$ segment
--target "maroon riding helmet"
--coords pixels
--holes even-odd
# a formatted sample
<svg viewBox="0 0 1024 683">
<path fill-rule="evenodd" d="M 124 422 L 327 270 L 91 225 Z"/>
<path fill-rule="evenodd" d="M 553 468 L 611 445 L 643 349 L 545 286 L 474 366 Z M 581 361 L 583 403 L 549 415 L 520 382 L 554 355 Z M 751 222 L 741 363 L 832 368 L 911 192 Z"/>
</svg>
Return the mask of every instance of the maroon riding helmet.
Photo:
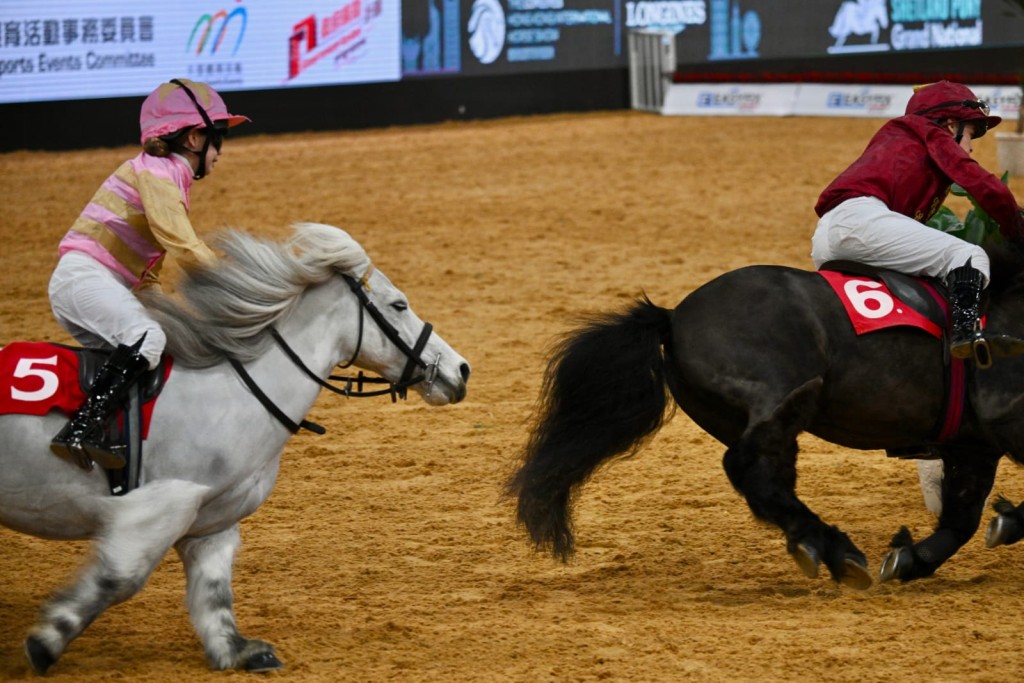
<svg viewBox="0 0 1024 683">
<path fill-rule="evenodd" d="M 958 143 L 962 135 L 965 122 L 972 122 L 975 127 L 974 139 L 982 137 L 988 129 L 996 126 L 1002 121 L 1001 117 L 989 115 L 989 105 L 980 99 L 968 88 L 961 84 L 944 80 L 938 82 L 916 87 L 914 93 L 908 102 L 905 114 L 925 116 L 935 120 L 953 119 L 959 122 L 959 128 L 956 137 Z"/>
</svg>

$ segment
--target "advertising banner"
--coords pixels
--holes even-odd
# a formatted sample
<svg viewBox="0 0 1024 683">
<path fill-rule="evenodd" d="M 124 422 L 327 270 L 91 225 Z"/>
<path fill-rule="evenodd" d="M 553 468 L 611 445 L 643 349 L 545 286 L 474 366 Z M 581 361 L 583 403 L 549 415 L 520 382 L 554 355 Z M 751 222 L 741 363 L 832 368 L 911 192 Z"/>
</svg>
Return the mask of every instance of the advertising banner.
<svg viewBox="0 0 1024 683">
<path fill-rule="evenodd" d="M 785 116 L 795 114 L 797 84 L 722 84 L 677 84 L 669 87 L 663 104 L 662 113 L 668 115 L 735 116 Z"/>
<path fill-rule="evenodd" d="M 829 84 L 798 84 L 794 106 L 794 113 L 813 116 L 836 116 L 866 118 L 891 118 L 903 115 L 908 101 L 914 90 L 908 86 L 872 86 Z"/>
<path fill-rule="evenodd" d="M 171 2 L 128 0 L 1 0 L 0 5 L 0 103 L 131 96 L 149 93 L 158 83 L 179 76 L 207 81 L 224 91 L 385 82 L 439 76 L 480 76 L 618 68 L 628 65 L 626 35 L 637 28 L 674 33 L 678 65 L 784 58 L 820 59 L 824 70 L 831 55 L 920 53 L 935 50 L 1024 45 L 1024 12 L 1013 0 L 603 0 L 178 0 Z"/>
<path fill-rule="evenodd" d="M 400 8 L 396 2 L 385 0 L 293 0 L 289 2 L 261 2 L 257 0 L 178 0 L 168 3 L 109 0 L 90 3 L 48 0 L 4 0 L 0 5 L 0 102 L 61 100 L 149 94 L 159 83 L 178 76 L 205 81 L 222 90 L 243 90 L 399 80 Z"/>
<path fill-rule="evenodd" d="M 1013 45 L 1024 47 L 1024 11 L 1012 0 L 751 0 L 404 0 L 402 12 L 402 72 L 405 77 L 440 75 L 476 75 L 605 68 L 626 65 L 624 34 L 636 28 L 674 32 L 679 65 L 792 57 L 822 59 L 822 68 L 827 68 L 828 56 L 873 53 L 886 54 Z"/>
<path fill-rule="evenodd" d="M 890 118 L 901 116 L 905 113 L 907 104 L 913 92 L 913 88 L 905 85 L 894 86 L 888 85 L 865 86 L 850 84 L 797 84 L 793 113 L 799 115 Z M 1018 87 L 980 86 L 967 84 L 978 97 L 989 104 L 991 114 L 1009 121 L 1017 120 L 1022 90 Z"/>
<path fill-rule="evenodd" d="M 679 64 L 698 64 L 710 61 L 790 57 L 825 57 L 829 55 L 974 48 L 1024 44 L 1024 10 L 1009 0 L 793 0 L 705 0 L 706 21 L 682 27 L 677 36 L 677 51 Z"/>
<path fill-rule="evenodd" d="M 625 65 L 624 12 L 635 3 L 618 0 L 404 0 L 403 5 L 402 67 L 403 76 L 464 75 L 486 75 L 603 68 Z"/>
<path fill-rule="evenodd" d="M 979 98 L 985 100 L 990 106 L 991 114 L 999 116 L 1006 120 L 1016 120 L 1019 115 L 1023 93 L 1021 87 L 1005 86 L 976 86 L 971 89 Z"/>
</svg>

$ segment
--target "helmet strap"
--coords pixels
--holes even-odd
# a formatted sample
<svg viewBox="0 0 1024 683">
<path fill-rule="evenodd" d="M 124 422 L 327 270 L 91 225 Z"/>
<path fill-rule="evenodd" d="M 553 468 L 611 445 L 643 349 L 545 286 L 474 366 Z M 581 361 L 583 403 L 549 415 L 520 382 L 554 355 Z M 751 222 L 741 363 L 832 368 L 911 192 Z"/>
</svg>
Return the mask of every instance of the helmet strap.
<svg viewBox="0 0 1024 683">
<path fill-rule="evenodd" d="M 965 127 L 965 121 L 959 120 L 957 123 L 957 129 L 956 133 L 954 137 L 957 144 L 960 144 L 964 133 Z"/>
<path fill-rule="evenodd" d="M 193 176 L 193 179 L 198 180 L 206 176 L 206 158 L 211 142 L 211 138 L 210 134 L 204 135 L 204 143 L 201 152 L 199 152 L 198 166 Z"/>
<path fill-rule="evenodd" d="M 212 136 L 216 134 L 214 125 L 204 107 L 201 106 L 192 90 L 186 86 L 183 82 L 178 79 L 171 79 L 170 83 L 172 83 L 183 89 L 186 94 L 192 101 L 203 120 L 207 131 L 203 147 L 199 155 L 198 167 L 194 173 L 193 178 L 197 180 L 203 178 L 206 174 L 206 164 L 205 160 L 212 140 Z"/>
</svg>

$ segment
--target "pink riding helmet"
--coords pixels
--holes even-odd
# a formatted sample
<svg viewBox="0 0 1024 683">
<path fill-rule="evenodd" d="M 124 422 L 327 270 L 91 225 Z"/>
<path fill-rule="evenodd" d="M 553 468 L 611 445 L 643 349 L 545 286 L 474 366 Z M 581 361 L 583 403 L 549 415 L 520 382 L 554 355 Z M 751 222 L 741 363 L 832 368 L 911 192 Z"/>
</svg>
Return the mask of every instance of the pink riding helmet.
<svg viewBox="0 0 1024 683">
<path fill-rule="evenodd" d="M 172 82 L 168 82 L 161 85 L 148 96 L 142 106 L 140 118 L 141 136 L 142 143 L 151 138 L 163 136 L 188 127 L 205 125 L 204 119 L 185 89 Z M 221 96 L 209 85 L 184 79 L 176 79 L 195 94 L 197 103 L 201 105 L 212 122 L 225 121 L 227 126 L 231 127 L 250 120 L 247 116 L 229 114 Z"/>
<path fill-rule="evenodd" d="M 908 102 L 905 113 L 926 116 L 930 118 L 950 118 L 960 121 L 971 121 L 976 124 L 979 132 L 974 137 L 981 137 L 987 129 L 995 127 L 1002 121 L 1001 117 L 989 115 L 989 106 L 977 97 L 969 88 L 959 83 L 944 80 L 938 82 L 916 87 L 914 93 Z"/>
</svg>

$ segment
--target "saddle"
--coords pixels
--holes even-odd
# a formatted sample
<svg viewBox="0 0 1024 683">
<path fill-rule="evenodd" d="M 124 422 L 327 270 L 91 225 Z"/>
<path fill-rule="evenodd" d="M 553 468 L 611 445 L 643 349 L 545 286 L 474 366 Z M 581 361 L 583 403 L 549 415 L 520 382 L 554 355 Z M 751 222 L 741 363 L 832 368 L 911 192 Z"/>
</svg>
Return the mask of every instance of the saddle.
<svg viewBox="0 0 1024 683">
<path fill-rule="evenodd" d="M 79 382 L 84 392 L 91 386 L 96 375 L 112 352 L 105 349 L 83 348 L 54 343 L 54 345 L 63 347 L 75 352 L 78 356 Z M 169 357 L 164 356 L 157 368 L 146 371 L 136 384 L 142 403 L 154 400 L 162 390 L 170 369 L 171 361 Z"/>
<path fill-rule="evenodd" d="M 819 274 L 827 280 L 844 306 L 858 335 L 893 326 L 910 326 L 927 332 L 942 341 L 945 363 L 946 408 L 937 423 L 934 440 L 919 447 L 889 450 L 890 456 L 924 459 L 941 457 L 934 447 L 956 436 L 967 402 L 966 389 L 968 378 L 964 361 L 950 357 L 947 336 L 949 326 L 947 290 L 938 279 L 912 276 L 856 262 L 839 260 L 827 262 L 820 267 Z M 1024 355 L 1024 339 L 986 331 L 984 337 L 990 354 L 988 363 L 975 362 L 978 368 L 984 370 L 991 365 L 991 358 Z M 890 302 L 884 309 L 872 310 L 858 299 L 863 296 L 865 301 L 872 296 L 880 296 Z M 889 291 L 871 289 L 871 285 L 862 290 L 863 283 L 852 282 L 851 278 L 881 283 Z M 853 291 L 848 291 L 845 285 L 851 285 Z"/>
<path fill-rule="evenodd" d="M 936 424 L 934 441 L 929 444 L 885 450 L 888 456 L 909 459 L 933 459 L 941 457 L 934 446 L 953 438 L 959 430 L 966 404 L 966 370 L 964 361 L 949 356 L 946 336 L 949 322 L 946 290 L 937 279 L 916 277 L 858 262 L 839 260 L 824 263 L 819 270 L 828 280 L 827 272 L 842 273 L 881 282 L 895 299 L 921 316 L 893 322 L 867 322 L 856 318 L 856 313 L 831 280 L 833 286 L 845 305 L 859 335 L 890 325 L 908 325 L 921 329 L 942 340 L 944 351 L 945 367 L 946 407 Z"/>
<path fill-rule="evenodd" d="M 15 413 L 41 416 L 53 411 L 59 411 L 70 417 L 85 399 L 97 373 L 110 354 L 109 350 L 88 348 L 45 342 L 14 342 L 0 349 L 0 413 Z M 107 422 L 103 437 L 109 445 L 124 447 L 128 465 L 122 470 L 106 470 L 112 495 L 122 495 L 137 487 L 141 466 L 142 442 L 147 433 L 155 399 L 161 393 L 173 361 L 165 355 L 157 369 L 147 372 L 131 389 L 126 400 Z"/>
<path fill-rule="evenodd" d="M 823 271 L 830 271 L 859 276 L 882 282 L 895 297 L 936 325 L 942 331 L 948 329 L 948 317 L 947 310 L 936 297 L 936 293 L 944 299 L 947 295 L 944 287 L 938 279 L 916 277 L 895 271 L 857 262 L 845 260 L 835 260 L 824 263 L 818 270 Z"/>
</svg>

